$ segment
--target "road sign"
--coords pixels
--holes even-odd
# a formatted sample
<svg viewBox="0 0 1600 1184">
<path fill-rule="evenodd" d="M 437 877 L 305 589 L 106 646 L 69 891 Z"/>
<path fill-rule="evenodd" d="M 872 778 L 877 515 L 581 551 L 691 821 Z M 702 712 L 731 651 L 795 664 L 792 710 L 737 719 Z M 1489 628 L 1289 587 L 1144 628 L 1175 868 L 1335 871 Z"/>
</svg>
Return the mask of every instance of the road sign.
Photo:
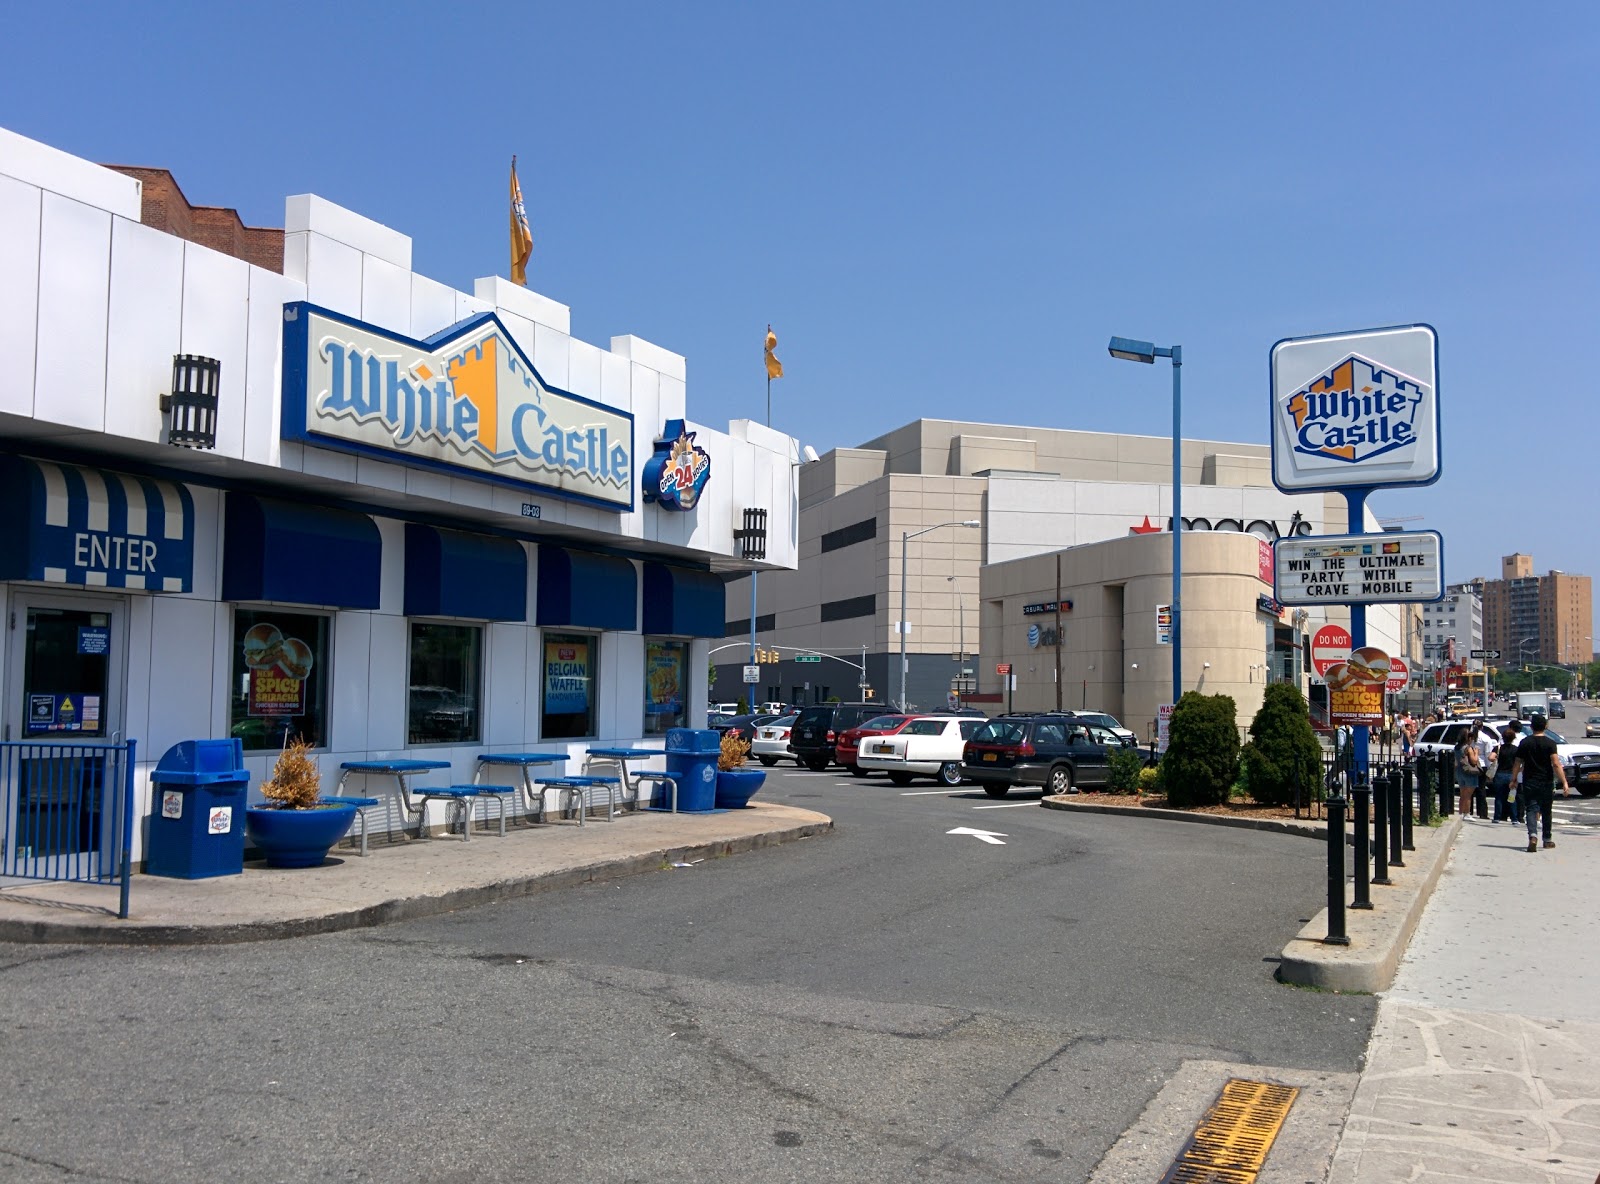
<svg viewBox="0 0 1600 1184">
<path fill-rule="evenodd" d="M 1427 485 L 1439 477 L 1440 459 L 1436 332 L 1428 325 L 1413 325 L 1285 340 L 1275 344 L 1270 353 L 1273 480 L 1284 491 L 1391 485 Z"/>
<path fill-rule="evenodd" d="M 996 668 L 996 674 L 1000 676 L 1010 675 L 1012 672 L 1012 663 L 997 663 Z"/>
<path fill-rule="evenodd" d="M 1475 649 L 1470 651 L 1470 658 L 1474 659 L 1498 661 L 1501 657 L 1501 651 L 1497 649 Z"/>
<path fill-rule="evenodd" d="M 1275 597 L 1280 603 L 1294 605 L 1367 604 L 1437 601 L 1443 592 L 1442 539 L 1436 530 L 1331 536 L 1305 536 L 1279 539 L 1275 547 Z"/>
<path fill-rule="evenodd" d="M 822 655 L 818 654 L 799 654 L 793 659 L 797 663 L 819 663 L 822 659 Z"/>
<path fill-rule="evenodd" d="M 758 665 L 745 665 L 743 668 L 743 682 L 746 684 L 759 684 L 761 680 L 761 667 Z"/>
<path fill-rule="evenodd" d="M 1348 659 L 1352 646 L 1352 636 L 1346 627 L 1334 624 L 1321 626 L 1313 636 L 1311 646 L 1311 659 L 1313 667 L 1319 676 L 1325 675 L 1329 668 Z"/>
<path fill-rule="evenodd" d="M 1403 691 L 1408 684 L 1410 673 L 1409 667 L 1404 659 L 1396 656 L 1390 656 L 1390 672 L 1386 685 L 1386 691 L 1393 693 Z"/>
</svg>

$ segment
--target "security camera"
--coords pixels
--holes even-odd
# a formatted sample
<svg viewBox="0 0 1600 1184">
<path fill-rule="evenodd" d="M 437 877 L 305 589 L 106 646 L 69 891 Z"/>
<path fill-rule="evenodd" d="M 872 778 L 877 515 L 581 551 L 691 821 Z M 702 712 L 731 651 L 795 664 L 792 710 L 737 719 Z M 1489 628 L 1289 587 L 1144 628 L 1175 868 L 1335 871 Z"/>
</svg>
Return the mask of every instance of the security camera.
<svg viewBox="0 0 1600 1184">
<path fill-rule="evenodd" d="M 809 445 L 805 445 L 802 449 L 802 457 L 805 463 L 812 463 L 818 461 L 819 457 L 815 449 Z"/>
<path fill-rule="evenodd" d="M 1211 663 L 1209 662 L 1203 662 L 1203 669 L 1211 669 Z"/>
</svg>

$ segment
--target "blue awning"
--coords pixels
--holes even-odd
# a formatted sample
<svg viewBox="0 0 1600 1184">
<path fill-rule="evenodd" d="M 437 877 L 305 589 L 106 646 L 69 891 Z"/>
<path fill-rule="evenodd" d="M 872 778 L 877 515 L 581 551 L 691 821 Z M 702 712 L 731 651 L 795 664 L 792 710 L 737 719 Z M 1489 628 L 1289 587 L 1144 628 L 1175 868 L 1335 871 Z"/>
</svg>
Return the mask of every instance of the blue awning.
<svg viewBox="0 0 1600 1184">
<path fill-rule="evenodd" d="M 643 596 L 643 632 L 648 635 L 659 635 L 716 638 L 723 636 L 725 620 L 725 590 L 722 578 L 710 572 L 678 567 L 647 561 L 644 565 Z"/>
<path fill-rule="evenodd" d="M 443 529 L 409 522 L 405 531 L 405 575 L 404 612 L 406 616 L 445 616 L 502 621 L 526 621 L 527 557 L 521 544 L 514 540 Z"/>
<path fill-rule="evenodd" d="M 231 491 L 226 494 L 222 596 L 224 600 L 263 601 L 354 609 L 378 609 L 382 539 L 371 517 L 350 511 L 295 503 Z"/>
<path fill-rule="evenodd" d="M 191 496 L 183 485 L 126 474 L 18 456 L 2 456 L 0 464 L 0 580 L 33 580 L 60 584 L 167 592 L 191 591 L 194 551 L 194 511 Z"/>
<path fill-rule="evenodd" d="M 628 559 L 569 549 L 551 544 L 540 544 L 538 578 L 536 597 L 537 624 L 541 626 L 574 626 L 617 631 L 633 631 L 637 625 L 637 577 L 632 563 Z"/>
</svg>

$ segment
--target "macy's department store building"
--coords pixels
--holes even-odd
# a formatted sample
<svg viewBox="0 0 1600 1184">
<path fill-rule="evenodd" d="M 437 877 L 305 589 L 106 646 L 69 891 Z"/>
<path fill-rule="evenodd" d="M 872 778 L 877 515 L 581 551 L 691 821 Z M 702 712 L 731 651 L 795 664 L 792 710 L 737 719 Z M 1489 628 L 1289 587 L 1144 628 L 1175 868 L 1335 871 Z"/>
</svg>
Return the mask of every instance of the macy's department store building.
<svg viewBox="0 0 1600 1184">
<path fill-rule="evenodd" d="M 149 769 L 176 741 L 239 737 L 256 796 L 286 735 L 312 741 L 327 792 L 347 760 L 420 756 L 447 764 L 439 783 L 471 782 L 480 753 L 546 749 L 580 755 L 595 742 L 659 744 L 667 727 L 705 722 L 707 644 L 724 629 L 724 571 L 794 567 L 794 442 L 749 420 L 719 432 L 687 421 L 685 358 L 630 335 L 598 347 L 571 337 L 568 307 L 495 277 L 463 293 L 412 271 L 410 238 L 311 195 L 288 198 L 283 231 L 245 228 L 232 211 L 190 206 L 165 172 L 107 169 L 0 129 L 0 348 L 10 376 L 0 383 L 0 584 L 9 626 L 0 633 L 0 721 L 7 741 L 136 739 L 135 817 L 150 813 Z M 52 808 L 15 785 L 0 785 L 0 836 L 17 834 L 17 812 Z M 766 511 L 765 560 L 734 533 L 747 510 Z M 87 831 L 54 840 L 73 850 L 101 841 Z"/>
</svg>

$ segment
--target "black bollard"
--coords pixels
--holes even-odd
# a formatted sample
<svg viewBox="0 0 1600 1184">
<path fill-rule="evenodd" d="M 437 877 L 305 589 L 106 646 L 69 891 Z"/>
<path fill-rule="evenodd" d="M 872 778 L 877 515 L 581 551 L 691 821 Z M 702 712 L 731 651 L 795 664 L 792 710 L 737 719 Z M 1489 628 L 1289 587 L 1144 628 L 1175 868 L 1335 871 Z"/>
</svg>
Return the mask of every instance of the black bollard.
<svg viewBox="0 0 1600 1184">
<path fill-rule="evenodd" d="M 1328 935 L 1323 939 L 1326 944 L 1347 945 L 1351 943 L 1346 931 L 1344 888 L 1345 809 L 1346 801 L 1344 797 L 1335 795 L 1326 800 L 1327 817 Z"/>
<path fill-rule="evenodd" d="M 1402 832 L 1402 805 L 1400 780 L 1398 771 L 1391 763 L 1385 781 L 1387 793 L 1389 844 L 1389 863 L 1391 867 L 1404 867 Z"/>
<path fill-rule="evenodd" d="M 1412 763 L 1408 761 L 1401 765 L 1399 775 L 1403 803 L 1402 822 L 1402 846 L 1405 851 L 1414 851 L 1414 812 L 1413 807 L 1414 781 L 1414 772 Z"/>
<path fill-rule="evenodd" d="M 1418 798 L 1418 807 L 1419 825 L 1430 826 L 1434 810 L 1434 792 L 1433 779 L 1435 767 L 1433 762 L 1428 758 L 1419 754 L 1414 760 Z"/>
<path fill-rule="evenodd" d="M 1369 892 L 1370 860 L 1369 803 L 1371 791 L 1364 785 L 1355 785 L 1350 791 L 1354 804 L 1354 844 L 1353 865 L 1354 897 L 1351 907 L 1357 909 L 1369 909 L 1373 907 Z"/>
<path fill-rule="evenodd" d="M 1453 768 L 1453 754 L 1447 751 L 1436 754 L 1436 786 L 1439 804 L 1439 812 L 1442 818 L 1449 818 L 1455 811 L 1455 792 Z"/>
<path fill-rule="evenodd" d="M 1373 871 L 1370 883 L 1389 887 L 1393 882 L 1388 875 L 1388 795 L 1381 778 L 1373 787 L 1372 796 L 1373 826 L 1373 845 L 1372 849 Z"/>
</svg>

